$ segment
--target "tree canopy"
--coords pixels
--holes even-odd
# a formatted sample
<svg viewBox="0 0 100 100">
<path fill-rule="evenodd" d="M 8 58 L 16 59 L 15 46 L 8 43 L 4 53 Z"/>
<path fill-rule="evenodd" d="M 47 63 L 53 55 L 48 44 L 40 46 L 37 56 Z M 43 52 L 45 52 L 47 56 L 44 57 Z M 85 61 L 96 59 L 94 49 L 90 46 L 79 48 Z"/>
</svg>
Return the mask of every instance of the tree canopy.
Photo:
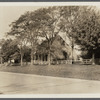
<svg viewBox="0 0 100 100">
<path fill-rule="evenodd" d="M 77 18 L 72 26 L 72 31 L 71 31 L 75 40 L 75 41 L 79 46 L 80 44 L 81 50 L 86 51 L 87 51 L 87 57 L 91 58 L 93 53 L 96 54 L 99 49 L 100 51 L 100 13 L 97 11 L 96 11 L 95 7 L 94 9 L 90 7 L 86 8 L 82 8 L 81 7 L 80 12 Z"/>
<path fill-rule="evenodd" d="M 41 8 L 31 12 L 27 12 L 20 16 L 16 21 L 12 22 L 10 32 L 8 32 L 8 35 L 16 36 L 14 37 L 17 38 L 18 42 L 17 42 L 20 46 L 20 51 L 21 57 L 23 60 L 24 54 L 24 49 L 27 45 L 28 42 L 28 45 L 31 49 L 31 64 L 33 64 L 33 57 L 36 52 L 38 48 L 39 42 L 40 37 L 45 39 L 43 40 L 47 41 L 47 44 L 45 45 L 45 49 L 48 53 L 49 65 L 50 63 L 50 59 L 51 53 L 53 49 L 57 49 L 59 52 L 59 47 L 58 50 L 56 46 L 52 45 L 57 35 L 61 34 L 61 32 L 64 32 L 69 38 L 72 43 L 71 45 L 73 49 L 75 44 L 79 45 L 82 51 L 82 53 L 85 52 L 85 57 L 90 58 L 92 57 L 92 54 L 95 54 L 95 56 L 98 56 L 100 48 L 100 15 L 99 11 L 96 10 L 95 7 L 87 6 L 57 6 L 59 7 L 54 6 L 56 7 Z"/>
</svg>

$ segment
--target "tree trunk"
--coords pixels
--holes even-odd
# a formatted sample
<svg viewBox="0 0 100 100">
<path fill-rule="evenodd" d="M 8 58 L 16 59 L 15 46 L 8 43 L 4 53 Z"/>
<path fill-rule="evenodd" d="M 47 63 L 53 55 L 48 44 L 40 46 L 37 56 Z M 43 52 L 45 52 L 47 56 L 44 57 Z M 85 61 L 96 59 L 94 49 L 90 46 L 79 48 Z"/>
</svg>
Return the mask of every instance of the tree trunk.
<svg viewBox="0 0 100 100">
<path fill-rule="evenodd" d="M 36 55 L 34 55 L 34 61 L 33 61 L 35 65 Z"/>
<path fill-rule="evenodd" d="M 21 66 L 23 66 L 23 55 L 22 51 L 22 47 L 21 45 L 20 51 L 21 59 L 20 64 L 21 62 Z"/>
<path fill-rule="evenodd" d="M 21 66 L 23 66 L 23 54 L 21 52 Z"/>
<path fill-rule="evenodd" d="M 92 57 L 92 65 L 95 65 L 95 56 L 93 52 Z"/>
<path fill-rule="evenodd" d="M 51 59 L 50 61 L 51 55 L 50 56 L 50 51 L 49 49 L 48 58 L 48 65 L 51 65 Z"/>
<path fill-rule="evenodd" d="M 72 43 L 72 60 L 71 64 L 75 63 L 74 62 L 73 59 L 74 61 L 73 52 L 74 47 Z"/>
<path fill-rule="evenodd" d="M 2 60 L 2 56 L 1 59 L 1 65 L 3 63 Z"/>
<path fill-rule="evenodd" d="M 33 65 L 33 53 L 31 53 L 31 65 Z"/>
<path fill-rule="evenodd" d="M 42 63 L 42 55 L 40 53 L 40 66 Z"/>
<path fill-rule="evenodd" d="M 31 55 L 31 65 L 33 65 L 33 50 L 32 48 Z"/>
</svg>

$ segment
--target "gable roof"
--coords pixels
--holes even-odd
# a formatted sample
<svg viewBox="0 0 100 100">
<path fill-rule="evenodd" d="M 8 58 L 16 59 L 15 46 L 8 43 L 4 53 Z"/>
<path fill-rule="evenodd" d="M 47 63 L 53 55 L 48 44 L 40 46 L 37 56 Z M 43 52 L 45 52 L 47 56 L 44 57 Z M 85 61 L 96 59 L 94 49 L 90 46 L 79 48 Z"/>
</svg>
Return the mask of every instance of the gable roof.
<svg viewBox="0 0 100 100">
<path fill-rule="evenodd" d="M 70 59 L 72 59 L 72 50 L 71 45 L 66 42 L 63 38 L 63 37 L 59 35 L 58 34 L 52 44 L 51 49 L 51 54 L 56 57 L 62 59 L 64 58 L 64 56 L 63 52 L 66 52 Z M 48 53 L 49 47 L 48 49 L 48 44 L 47 40 L 42 41 L 44 42 L 40 42 L 42 43 L 38 46 L 37 53 Z M 74 50 L 73 52 L 73 58 L 76 59 L 77 59 L 77 55 L 78 56 L 75 52 Z"/>
</svg>

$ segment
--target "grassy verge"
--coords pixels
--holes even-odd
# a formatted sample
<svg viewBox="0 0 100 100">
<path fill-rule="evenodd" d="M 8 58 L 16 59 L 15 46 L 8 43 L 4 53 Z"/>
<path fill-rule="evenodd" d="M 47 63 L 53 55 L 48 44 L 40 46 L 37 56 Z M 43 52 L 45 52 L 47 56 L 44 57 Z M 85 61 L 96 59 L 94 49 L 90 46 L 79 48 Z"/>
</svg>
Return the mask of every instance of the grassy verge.
<svg viewBox="0 0 100 100">
<path fill-rule="evenodd" d="M 9 67 L 2 66 L 0 67 L 0 71 L 11 72 L 19 73 L 30 74 L 42 75 L 47 76 L 61 77 L 72 78 L 82 79 L 91 80 L 100 80 L 100 66 L 98 65 L 50 65 L 52 66 L 45 65 L 47 66 L 43 65 L 45 66 L 41 65 L 35 65 L 31 66 L 22 66 L 24 67 L 16 66 L 7 66 Z"/>
</svg>

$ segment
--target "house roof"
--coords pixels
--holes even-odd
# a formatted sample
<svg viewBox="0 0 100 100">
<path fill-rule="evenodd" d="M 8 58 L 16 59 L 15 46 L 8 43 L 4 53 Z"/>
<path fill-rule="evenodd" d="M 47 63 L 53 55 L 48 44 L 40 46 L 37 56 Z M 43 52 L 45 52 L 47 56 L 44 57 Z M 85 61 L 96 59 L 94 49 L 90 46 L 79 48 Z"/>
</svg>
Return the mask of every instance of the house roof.
<svg viewBox="0 0 100 100">
<path fill-rule="evenodd" d="M 64 56 L 63 52 L 66 52 L 69 56 L 70 59 L 72 56 L 72 49 L 70 45 L 59 35 L 57 35 L 51 46 L 51 54 L 55 57 L 62 59 L 64 58 Z M 45 40 L 42 42 L 41 43 L 38 47 L 37 49 L 37 53 L 48 53 L 48 51 L 49 49 L 47 40 Z M 74 59 L 78 58 L 77 57 L 77 53 L 76 55 L 74 51 L 73 54 Z"/>
</svg>

